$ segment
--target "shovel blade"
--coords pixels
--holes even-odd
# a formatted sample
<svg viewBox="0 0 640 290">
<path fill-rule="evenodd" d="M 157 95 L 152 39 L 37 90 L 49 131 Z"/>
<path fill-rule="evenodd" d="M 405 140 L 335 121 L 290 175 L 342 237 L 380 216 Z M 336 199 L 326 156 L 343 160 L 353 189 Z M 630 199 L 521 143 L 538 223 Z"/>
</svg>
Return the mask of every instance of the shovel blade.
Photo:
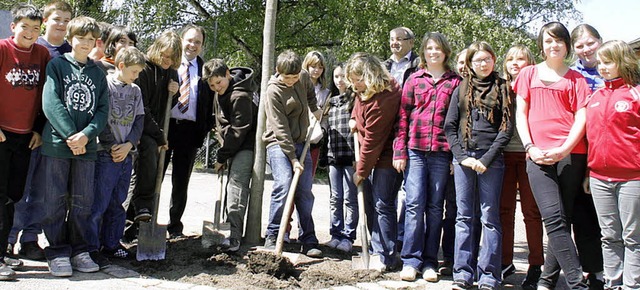
<svg viewBox="0 0 640 290">
<path fill-rule="evenodd" d="M 138 242 L 136 259 L 139 261 L 148 260 L 164 260 L 166 252 L 166 238 L 167 226 L 149 222 L 141 222 L 139 225 Z"/>
<path fill-rule="evenodd" d="M 204 220 L 203 223 L 201 241 L 202 247 L 206 249 L 222 244 L 225 238 L 225 235 L 219 231 L 213 222 L 208 221 Z"/>
<path fill-rule="evenodd" d="M 384 265 L 379 255 L 374 254 L 367 257 L 363 255 L 353 256 L 352 259 L 352 270 L 381 270 L 381 267 Z"/>
</svg>

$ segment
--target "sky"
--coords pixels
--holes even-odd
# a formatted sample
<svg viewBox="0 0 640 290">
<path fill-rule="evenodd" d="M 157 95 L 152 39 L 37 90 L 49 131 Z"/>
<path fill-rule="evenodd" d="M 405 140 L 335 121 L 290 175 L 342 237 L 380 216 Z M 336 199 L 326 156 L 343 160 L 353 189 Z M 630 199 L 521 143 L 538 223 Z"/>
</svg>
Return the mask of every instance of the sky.
<svg viewBox="0 0 640 290">
<path fill-rule="evenodd" d="M 581 0 L 576 4 L 576 8 L 583 14 L 583 23 L 589 24 L 597 29 L 604 41 L 611 40 L 621 40 L 629 42 L 640 38 L 640 31 L 638 23 L 640 10 L 640 1 L 636 0 Z M 569 32 L 580 23 L 572 23 L 568 25 Z"/>
</svg>

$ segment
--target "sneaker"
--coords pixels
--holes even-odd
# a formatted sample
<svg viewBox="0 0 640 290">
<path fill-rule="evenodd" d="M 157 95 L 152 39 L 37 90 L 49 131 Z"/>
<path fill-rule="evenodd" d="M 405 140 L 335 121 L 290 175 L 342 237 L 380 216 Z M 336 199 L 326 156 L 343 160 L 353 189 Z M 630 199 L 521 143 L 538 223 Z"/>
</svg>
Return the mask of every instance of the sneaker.
<svg viewBox="0 0 640 290">
<path fill-rule="evenodd" d="M 265 239 L 265 241 L 264 248 L 269 249 L 275 249 L 276 241 L 276 236 L 267 236 Z"/>
<path fill-rule="evenodd" d="M 471 284 L 463 280 L 455 280 L 452 284 L 452 289 L 457 290 L 464 290 L 469 289 L 473 286 Z"/>
<path fill-rule="evenodd" d="M 306 256 L 314 258 L 321 258 L 322 256 L 322 251 L 319 249 L 318 249 L 317 245 L 306 245 L 304 246 L 303 247 L 303 251 Z"/>
<path fill-rule="evenodd" d="M 536 290 L 537 288 L 538 281 L 540 277 L 542 272 L 541 267 L 540 265 L 530 265 L 528 269 L 527 274 L 525 278 L 522 283 L 522 288 L 525 290 Z"/>
<path fill-rule="evenodd" d="M 114 249 L 109 249 L 103 248 L 102 251 L 102 255 L 106 257 L 108 259 L 119 259 L 128 260 L 133 259 L 134 255 L 121 245 L 119 245 Z"/>
<path fill-rule="evenodd" d="M 417 270 L 414 268 L 410 266 L 406 265 L 404 265 L 399 275 L 400 275 L 401 280 L 408 281 L 414 281 L 416 280 Z"/>
<path fill-rule="evenodd" d="M 589 287 L 590 290 L 600 290 L 604 289 L 605 282 L 602 280 L 598 279 L 597 275 L 593 273 L 589 273 L 587 276 L 587 283 Z"/>
<path fill-rule="evenodd" d="M 15 271 L 8 266 L 2 262 L 0 262 L 0 281 L 11 281 L 16 279 L 16 275 Z"/>
<path fill-rule="evenodd" d="M 171 239 L 176 239 L 183 238 L 186 236 L 181 232 L 171 232 L 173 233 L 169 233 L 170 240 Z"/>
<path fill-rule="evenodd" d="M 109 268 L 107 267 L 111 266 L 111 262 L 104 256 L 98 251 L 93 251 L 89 253 L 91 258 L 98 265 L 101 270 L 104 269 Z"/>
<path fill-rule="evenodd" d="M 327 247 L 332 248 L 336 248 L 341 241 L 340 240 L 336 238 L 333 238 L 325 244 Z"/>
<path fill-rule="evenodd" d="M 228 238 L 223 241 L 223 247 L 224 247 L 230 252 L 236 252 L 239 250 L 240 246 L 240 242 L 238 239 L 234 238 Z"/>
<path fill-rule="evenodd" d="M 438 276 L 437 272 L 432 268 L 424 268 L 423 271 L 423 279 L 429 282 L 438 282 L 439 277 Z"/>
<path fill-rule="evenodd" d="M 21 268 L 24 264 L 20 259 L 14 258 L 7 256 L 5 256 L 4 259 L 4 264 L 13 270 L 17 270 Z"/>
<path fill-rule="evenodd" d="M 28 242 L 22 243 L 19 251 L 18 254 L 22 257 L 29 260 L 39 261 L 43 261 L 45 260 L 45 256 L 44 251 L 35 240 L 31 242 Z"/>
<path fill-rule="evenodd" d="M 48 261 L 48 265 L 50 272 L 53 276 L 60 277 L 68 277 L 72 276 L 72 272 L 73 272 L 69 257 L 58 257 Z"/>
<path fill-rule="evenodd" d="M 346 239 L 344 239 L 336 246 L 336 250 L 337 249 L 344 252 L 350 253 L 352 249 L 352 243 L 350 240 Z"/>
<path fill-rule="evenodd" d="M 477 288 L 480 290 L 494 290 L 495 288 L 495 287 L 488 285 L 485 284 L 481 285 Z"/>
<path fill-rule="evenodd" d="M 514 265 L 515 264 L 510 264 L 506 265 L 502 265 L 502 272 L 501 270 L 502 276 L 502 280 L 506 279 L 509 276 L 515 273 L 516 269 Z"/>
<path fill-rule="evenodd" d="M 148 222 L 151 220 L 152 216 L 150 210 L 146 208 L 141 208 L 137 213 L 134 219 L 135 222 Z"/>
<path fill-rule="evenodd" d="M 438 273 L 442 276 L 452 276 L 453 270 L 453 262 L 448 260 L 444 260 L 439 266 L 438 269 Z"/>
<path fill-rule="evenodd" d="M 78 254 L 71 258 L 71 265 L 73 269 L 81 272 L 88 273 L 96 272 L 100 270 L 100 269 L 99 265 L 94 262 L 88 252 L 83 252 Z"/>
</svg>

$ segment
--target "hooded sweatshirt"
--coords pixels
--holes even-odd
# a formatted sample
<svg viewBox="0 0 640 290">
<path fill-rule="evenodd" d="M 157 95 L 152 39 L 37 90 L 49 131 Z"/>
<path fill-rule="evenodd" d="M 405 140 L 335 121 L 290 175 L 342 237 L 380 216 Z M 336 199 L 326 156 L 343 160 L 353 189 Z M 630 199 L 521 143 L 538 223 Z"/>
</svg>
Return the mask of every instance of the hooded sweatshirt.
<svg viewBox="0 0 640 290">
<path fill-rule="evenodd" d="M 217 121 L 221 128 L 221 135 L 224 141 L 222 147 L 217 150 L 217 162 L 224 163 L 227 159 L 231 158 L 238 152 L 242 150 L 254 150 L 258 108 L 253 101 L 253 93 L 256 89 L 253 83 L 253 70 L 245 67 L 230 68 L 231 79 L 225 93 L 217 97 L 217 105 L 220 113 L 216 115 Z"/>
<path fill-rule="evenodd" d="M 295 152 L 295 144 L 305 143 L 309 124 L 309 111 L 314 112 L 318 109 L 315 90 L 308 73 L 303 70 L 300 74 L 300 79 L 293 86 L 289 87 L 284 83 L 278 80 L 279 74 L 273 75 L 269 81 L 267 90 L 265 108 L 267 119 L 267 123 L 266 130 L 263 135 L 263 140 L 267 147 L 275 145 L 279 145 L 284 154 L 291 160 L 297 159 Z"/>
<path fill-rule="evenodd" d="M 633 87 L 627 86 L 621 78 L 605 82 L 604 87 L 596 91 L 587 104 L 586 129 L 588 144 L 588 166 L 590 170 L 590 176 L 601 180 L 614 181 L 640 180 L 640 84 Z"/>
<path fill-rule="evenodd" d="M 92 60 L 88 59 L 84 65 L 75 60 L 69 52 L 51 61 L 46 69 L 46 79 L 43 92 L 43 109 L 47 120 L 43 133 L 43 154 L 50 157 L 95 160 L 97 147 L 96 136 L 105 128 L 109 110 L 107 82 L 104 74 L 95 64 Z M 66 143 L 66 139 L 81 131 L 88 139 L 86 146 L 86 154 L 75 156 Z"/>
</svg>

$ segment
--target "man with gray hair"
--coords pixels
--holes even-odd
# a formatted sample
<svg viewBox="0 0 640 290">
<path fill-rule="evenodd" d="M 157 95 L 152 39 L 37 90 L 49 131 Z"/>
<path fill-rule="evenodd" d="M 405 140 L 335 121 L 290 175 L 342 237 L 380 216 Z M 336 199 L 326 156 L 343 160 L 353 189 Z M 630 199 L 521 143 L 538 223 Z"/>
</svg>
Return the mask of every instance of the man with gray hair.
<svg viewBox="0 0 640 290">
<path fill-rule="evenodd" d="M 390 47 L 392 54 L 384 63 L 385 66 L 401 87 L 411 74 L 416 71 L 419 63 L 419 58 L 417 54 L 412 51 L 415 39 L 415 35 L 408 27 L 398 27 L 390 30 Z"/>
</svg>

